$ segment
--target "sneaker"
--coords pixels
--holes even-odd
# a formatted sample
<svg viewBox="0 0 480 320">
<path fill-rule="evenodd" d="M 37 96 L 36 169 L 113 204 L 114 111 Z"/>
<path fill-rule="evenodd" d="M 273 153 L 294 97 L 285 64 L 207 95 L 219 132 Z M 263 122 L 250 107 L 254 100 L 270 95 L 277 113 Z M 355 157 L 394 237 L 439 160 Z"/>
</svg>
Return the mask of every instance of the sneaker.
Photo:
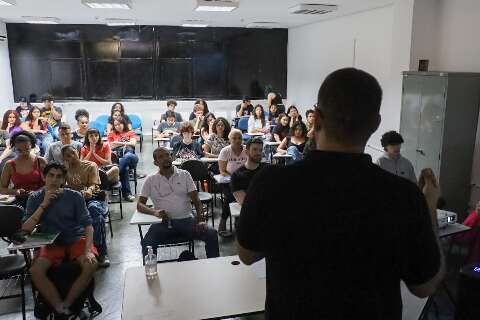
<svg viewBox="0 0 480 320">
<path fill-rule="evenodd" d="M 108 255 L 100 255 L 97 260 L 98 262 L 98 266 L 102 268 L 106 268 L 110 266 L 110 261 Z"/>
<path fill-rule="evenodd" d="M 130 202 L 134 202 L 136 198 L 135 197 L 134 195 L 130 194 L 124 197 L 124 199 L 125 201 Z"/>
</svg>

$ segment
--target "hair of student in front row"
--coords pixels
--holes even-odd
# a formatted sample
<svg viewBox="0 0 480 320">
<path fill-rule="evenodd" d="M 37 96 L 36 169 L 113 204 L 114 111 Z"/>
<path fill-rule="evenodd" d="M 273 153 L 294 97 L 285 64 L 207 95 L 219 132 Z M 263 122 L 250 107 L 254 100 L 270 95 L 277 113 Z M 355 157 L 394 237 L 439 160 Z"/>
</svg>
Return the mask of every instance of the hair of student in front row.
<svg viewBox="0 0 480 320">
<path fill-rule="evenodd" d="M 318 103 L 316 110 L 318 113 L 321 128 L 316 128 L 324 131 L 325 136 L 330 139 L 344 145 L 364 145 L 373 132 L 377 129 L 380 121 L 379 111 L 382 99 L 382 90 L 377 80 L 371 75 L 364 71 L 353 68 L 346 68 L 335 71 L 326 77 L 320 88 L 318 94 Z"/>
<path fill-rule="evenodd" d="M 46 176 L 49 172 L 49 171 L 53 169 L 57 169 L 61 171 L 63 176 L 66 177 L 67 173 L 67 170 L 65 166 L 57 162 L 53 161 L 46 165 L 43 171 L 44 176 Z"/>
<path fill-rule="evenodd" d="M 263 146 L 263 140 L 259 137 L 252 137 L 254 138 L 250 138 L 246 143 L 246 148 L 247 150 L 251 148 L 249 147 L 254 144 L 258 144 Z"/>
</svg>

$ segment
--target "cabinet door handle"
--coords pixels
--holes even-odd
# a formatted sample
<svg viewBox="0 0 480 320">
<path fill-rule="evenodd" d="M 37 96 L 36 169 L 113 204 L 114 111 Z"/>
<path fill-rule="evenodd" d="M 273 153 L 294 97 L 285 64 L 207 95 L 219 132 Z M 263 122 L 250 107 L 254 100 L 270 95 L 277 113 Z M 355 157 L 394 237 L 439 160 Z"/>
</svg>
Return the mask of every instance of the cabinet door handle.
<svg viewBox="0 0 480 320">
<path fill-rule="evenodd" d="M 421 149 L 416 149 L 416 152 L 421 154 L 421 155 L 425 156 L 425 154 L 423 150 Z"/>
</svg>

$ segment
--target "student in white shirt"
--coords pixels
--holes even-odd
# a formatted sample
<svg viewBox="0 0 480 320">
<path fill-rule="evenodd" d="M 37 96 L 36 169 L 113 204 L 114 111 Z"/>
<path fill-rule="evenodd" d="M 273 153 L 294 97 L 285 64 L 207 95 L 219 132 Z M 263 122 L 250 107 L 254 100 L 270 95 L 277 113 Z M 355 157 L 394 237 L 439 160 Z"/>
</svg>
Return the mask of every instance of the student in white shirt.
<svg viewBox="0 0 480 320">
<path fill-rule="evenodd" d="M 162 223 L 152 225 L 149 229 L 143 240 L 142 246 L 144 254 L 147 252 L 146 247 L 151 245 L 155 253 L 158 246 L 173 237 L 184 236 L 191 239 L 200 240 L 205 242 L 206 255 L 210 258 L 219 256 L 219 249 L 217 232 L 206 224 L 204 220 L 202 205 L 198 197 L 198 193 L 191 176 L 187 171 L 177 168 L 172 165 L 172 158 L 168 150 L 160 147 L 154 150 L 153 155 L 155 165 L 159 167 L 159 171 L 147 177 L 143 186 L 137 205 L 137 211 L 152 215 L 163 219 Z M 194 205 L 196 210 L 196 217 L 192 216 L 191 201 Z M 146 204 L 149 197 L 153 203 L 153 208 L 148 207 Z M 168 219 L 171 222 L 169 227 Z"/>
</svg>

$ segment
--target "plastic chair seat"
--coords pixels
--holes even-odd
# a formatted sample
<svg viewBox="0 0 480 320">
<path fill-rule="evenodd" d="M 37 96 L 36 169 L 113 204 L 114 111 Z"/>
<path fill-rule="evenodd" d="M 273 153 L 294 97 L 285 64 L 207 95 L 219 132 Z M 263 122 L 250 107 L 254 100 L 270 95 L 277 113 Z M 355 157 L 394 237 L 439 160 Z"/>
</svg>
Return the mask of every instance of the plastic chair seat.
<svg viewBox="0 0 480 320">
<path fill-rule="evenodd" d="M 212 194 L 211 194 L 207 192 L 198 192 L 198 195 L 201 202 L 206 202 L 213 201 L 213 197 Z"/>
<path fill-rule="evenodd" d="M 0 279 L 4 279 L 12 277 L 16 275 L 22 274 L 25 270 L 26 266 L 26 262 L 23 255 L 9 255 L 0 257 Z"/>
</svg>

